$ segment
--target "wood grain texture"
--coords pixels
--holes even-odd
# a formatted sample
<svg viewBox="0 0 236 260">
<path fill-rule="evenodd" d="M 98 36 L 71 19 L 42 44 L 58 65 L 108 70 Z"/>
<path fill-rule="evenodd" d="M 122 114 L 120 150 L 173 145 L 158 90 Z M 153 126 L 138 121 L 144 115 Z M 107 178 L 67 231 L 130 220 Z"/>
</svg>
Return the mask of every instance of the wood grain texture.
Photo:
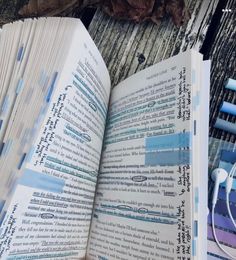
<svg viewBox="0 0 236 260">
<path fill-rule="evenodd" d="M 236 92 L 224 88 L 225 83 L 229 77 L 236 79 L 236 4 L 235 0 L 231 0 L 227 2 L 226 8 L 232 10 L 232 12 L 224 12 L 220 20 L 220 22 L 215 34 L 212 38 L 211 46 L 209 50 L 206 54 L 212 61 L 211 73 L 210 112 L 210 136 L 231 142 L 235 142 L 236 136 L 221 130 L 216 129 L 213 127 L 216 119 L 219 115 L 223 119 L 233 122 L 236 122 L 236 117 L 228 114 L 223 113 L 219 112 L 220 107 L 223 101 L 227 101 L 236 104 Z"/>
<path fill-rule="evenodd" d="M 45 8 L 44 12 L 44 16 L 63 16 L 70 17 L 83 18 L 83 14 L 89 15 L 89 17 L 84 17 L 84 20 L 86 20 L 86 25 L 88 19 L 91 20 L 93 16 L 92 12 L 88 13 L 88 10 L 92 8 L 84 8 L 82 10 L 79 6 L 80 2 L 79 0 L 69 0 L 62 2 L 64 1 L 55 1 L 55 6 L 51 6 L 51 10 L 50 7 L 50 3 L 45 4 L 44 1 L 40 1 L 35 0 L 36 4 L 38 4 L 41 6 L 41 10 Z M 34 12 L 33 10 L 23 17 L 19 15 L 19 11 L 20 11 L 22 7 L 28 4 L 29 0 L 0 0 L 0 26 L 1 26 L 7 23 L 20 19 L 31 17 L 37 17 L 41 16 L 41 13 Z M 35 7 L 37 10 L 37 5 Z"/>
<path fill-rule="evenodd" d="M 235 117 L 230 116 L 219 112 L 220 106 L 223 100 L 230 102 L 236 103 L 236 96 L 234 92 L 223 88 L 228 77 L 236 78 L 236 55 L 235 51 L 236 47 L 236 4 L 235 0 L 186 0 L 186 3 L 191 13 L 191 19 L 187 24 L 179 28 L 173 25 L 172 21 L 166 18 L 158 25 L 149 22 L 138 24 L 133 22 L 119 21 L 109 17 L 99 10 L 96 13 L 89 28 L 90 33 L 95 42 L 102 54 L 109 69 L 113 86 L 134 73 L 176 54 L 189 48 L 194 48 L 201 51 L 205 57 L 212 59 L 211 80 L 210 124 L 210 136 L 233 142 L 236 140 L 236 136 L 213 128 L 217 116 L 230 121 L 235 122 Z M 27 0 L 10 0 L 8 1 L 0 0 L 0 25 L 18 18 L 17 14 L 20 7 L 29 1 Z M 86 10 L 84 15 L 75 8 L 60 15 L 67 16 L 86 18 L 86 26 L 91 21 L 87 19 L 88 13 Z M 222 7 L 233 10 L 232 12 L 222 13 Z M 92 18 L 90 12 L 88 17 Z M 213 31 L 210 35 L 208 31 Z M 219 10 L 216 9 L 217 5 Z"/>
<path fill-rule="evenodd" d="M 0 0 L 0 26 L 1 26 L 6 23 L 12 22 L 14 20 L 18 18 L 18 16 L 16 14 L 17 11 L 16 11 L 19 7 L 20 1 L 18 0 L 10 0 L 6 1 L 4 0 Z M 21 2 L 25 2 L 26 1 L 22 0 Z"/>
<path fill-rule="evenodd" d="M 235 0 L 222 1 L 216 1 L 204 0 L 200 1 L 194 0 L 190 0 L 186 2 L 192 14 L 191 19 L 186 25 L 179 28 L 175 27 L 170 20 L 166 19 L 158 25 L 150 23 L 135 24 L 131 22 L 117 21 L 109 17 L 99 10 L 96 13 L 90 25 L 89 30 L 105 61 L 109 70 L 113 87 L 121 81 L 133 74 L 162 60 L 174 55 L 189 48 L 193 48 L 203 53 L 204 57 L 212 60 L 211 76 L 210 107 L 210 126 L 209 135 L 224 140 L 235 142 L 236 136 L 214 128 L 214 124 L 217 116 L 230 121 L 235 122 L 235 117 L 218 112 L 223 100 L 230 102 L 236 103 L 236 92 L 224 89 L 224 84 L 229 77 L 236 78 L 236 7 Z M 222 12 L 222 8 L 232 9 L 232 12 Z M 209 33 L 209 26 L 211 32 Z"/>
<path fill-rule="evenodd" d="M 192 47 L 199 50 L 202 45 L 205 36 L 218 2 L 218 0 L 213 1 L 209 0 L 188 0 L 186 3 L 192 15 L 190 21 L 185 25 L 179 28 L 174 25 L 171 20 L 166 18 L 158 25 L 151 23 L 147 23 L 136 24 L 132 22 L 127 22 L 115 20 L 109 17 L 99 10 L 96 13 L 90 25 L 89 30 L 106 63 L 110 73 L 112 84 L 113 87 L 120 81 L 137 72 L 160 61 Z"/>
</svg>

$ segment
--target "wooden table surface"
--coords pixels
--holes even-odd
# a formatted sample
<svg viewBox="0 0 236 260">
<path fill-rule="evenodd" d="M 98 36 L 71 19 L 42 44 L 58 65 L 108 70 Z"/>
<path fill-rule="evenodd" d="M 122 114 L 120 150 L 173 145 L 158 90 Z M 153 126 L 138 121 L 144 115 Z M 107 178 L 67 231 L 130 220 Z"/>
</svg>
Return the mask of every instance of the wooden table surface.
<svg viewBox="0 0 236 260">
<path fill-rule="evenodd" d="M 210 114 L 209 136 L 232 142 L 236 141 L 236 135 L 231 134 L 213 127 L 216 119 L 219 114 L 221 118 L 234 122 L 236 118 L 219 112 L 220 105 L 225 100 L 236 104 L 236 92 L 224 89 L 224 84 L 229 77 L 236 78 L 236 0 L 185 0 L 187 6 L 191 14 L 191 18 L 187 24 L 178 28 L 174 25 L 170 19 L 166 18 L 158 25 L 151 22 L 145 22 L 137 24 L 133 22 L 115 20 L 114 18 L 109 17 L 100 10 L 95 13 L 89 9 L 79 13 L 76 8 L 71 8 L 56 15 L 79 17 L 84 22 L 102 55 L 106 63 L 109 70 L 113 87 L 119 82 L 138 71 L 187 49 L 194 48 L 202 53 L 206 59 L 212 59 L 211 73 Z M 27 0 L 0 0 L 0 25 L 19 18 L 18 13 L 19 8 L 29 1 Z M 231 12 L 223 12 L 222 9 L 231 9 Z"/>
<path fill-rule="evenodd" d="M 236 103 L 236 92 L 224 89 L 224 84 L 229 77 L 236 78 L 236 4 L 235 0 L 224 1 L 220 0 L 215 1 L 207 0 L 188 0 L 186 2 L 192 14 L 190 21 L 184 26 L 176 28 L 168 18 L 158 25 L 151 23 L 146 23 L 136 24 L 132 22 L 122 21 L 118 21 L 105 15 L 102 11 L 98 10 L 92 20 L 89 27 L 89 31 L 100 51 L 107 65 L 111 76 L 112 86 L 131 75 L 153 64 L 187 49 L 193 48 L 201 52 L 204 56 L 204 58 L 212 60 L 211 74 L 210 109 L 210 122 L 209 135 L 224 140 L 235 142 L 235 135 L 213 128 L 217 116 L 219 116 L 219 108 L 223 100 Z M 227 115 L 221 114 L 221 118 L 235 122 L 235 117 Z M 223 12 L 222 9 L 232 9 L 232 12 Z"/>
</svg>

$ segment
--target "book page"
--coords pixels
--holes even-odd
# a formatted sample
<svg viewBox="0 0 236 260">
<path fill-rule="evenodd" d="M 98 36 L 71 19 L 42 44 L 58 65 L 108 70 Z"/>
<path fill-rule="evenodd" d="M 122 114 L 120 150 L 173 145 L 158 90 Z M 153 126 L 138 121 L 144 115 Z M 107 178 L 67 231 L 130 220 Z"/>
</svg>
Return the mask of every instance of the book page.
<svg viewBox="0 0 236 260">
<path fill-rule="evenodd" d="M 6 185 L 6 195 L 0 203 L 0 253 L 0 259 L 79 259 L 84 258 L 86 250 L 93 205 L 101 152 L 110 90 L 110 79 L 105 65 L 98 51 L 79 19 L 71 19 L 66 18 L 65 22 L 74 33 L 71 38 L 58 39 L 59 50 L 52 49 L 53 57 L 62 50 L 59 40 L 71 43 L 66 53 L 63 68 L 55 72 L 55 66 L 50 63 L 49 57 L 44 57 L 48 64 L 52 76 L 52 81 L 47 80 L 50 86 L 44 98 L 45 102 L 41 104 L 41 112 L 37 118 L 33 118 L 35 122 L 34 127 L 29 131 L 37 133 L 34 144 L 27 151 L 28 143 L 17 138 L 16 143 L 22 141 L 22 146 L 15 152 L 14 147 L 10 147 L 17 157 L 22 158 L 16 172 L 12 172 L 12 176 L 8 176 L 9 180 L 14 180 L 13 188 Z M 32 112 L 39 105 L 37 101 L 31 108 Z M 38 74 L 34 70 L 34 76 L 38 83 Z M 16 120 L 12 120 L 13 130 L 15 121 L 21 118 L 16 116 Z M 41 80 L 45 83 L 45 76 L 41 75 Z M 21 102 L 18 111 L 24 108 Z M 29 116 L 29 107 L 24 115 Z M 49 71 L 43 71 L 46 75 Z M 4 154 L 1 156 L 12 156 Z M 39 79 L 39 84 L 43 83 Z M 8 164 L 8 168 L 13 166 Z"/>
<path fill-rule="evenodd" d="M 117 85 L 112 92 L 103 150 L 101 166 L 98 181 L 98 186 L 87 254 L 87 259 L 147 259 L 151 260 L 164 259 L 174 260 L 179 259 L 193 259 L 196 255 L 197 233 L 197 220 L 193 217 L 198 212 L 194 205 L 197 201 L 198 173 L 193 166 L 200 158 L 199 150 L 194 148 L 196 141 L 197 108 L 199 89 L 195 87 L 197 74 L 191 60 L 193 53 L 188 52 L 176 57 L 172 58 L 138 73 Z M 193 174 L 196 183 L 193 185 Z M 200 53 L 197 62 L 201 59 Z"/>
</svg>

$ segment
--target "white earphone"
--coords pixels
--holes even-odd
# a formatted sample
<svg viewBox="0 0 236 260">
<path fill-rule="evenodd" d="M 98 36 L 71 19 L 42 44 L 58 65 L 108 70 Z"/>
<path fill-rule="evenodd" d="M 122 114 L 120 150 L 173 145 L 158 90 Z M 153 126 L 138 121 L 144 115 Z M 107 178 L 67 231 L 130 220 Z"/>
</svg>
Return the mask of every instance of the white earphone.
<svg viewBox="0 0 236 260">
<path fill-rule="evenodd" d="M 215 206 L 217 202 L 218 193 L 220 184 L 226 181 L 226 198 L 227 210 L 231 220 L 234 225 L 235 229 L 236 228 L 236 224 L 234 219 L 233 218 L 229 204 L 229 195 L 231 191 L 233 183 L 233 179 L 236 168 L 236 162 L 231 169 L 229 175 L 225 170 L 221 168 L 217 168 L 212 172 L 211 177 L 214 182 L 215 182 L 212 200 L 212 216 L 211 214 L 212 221 L 212 225 L 213 235 L 216 242 L 219 248 L 227 255 L 233 259 L 236 259 L 236 257 L 232 255 L 223 248 L 219 242 L 216 235 L 215 228 L 214 216 Z"/>
<path fill-rule="evenodd" d="M 228 176 L 228 174 L 224 169 L 220 168 L 217 168 L 212 172 L 211 177 L 212 179 L 215 183 L 214 188 L 212 201 L 212 205 L 215 206 L 217 201 L 218 193 L 220 184 L 226 181 L 226 180 Z"/>
</svg>

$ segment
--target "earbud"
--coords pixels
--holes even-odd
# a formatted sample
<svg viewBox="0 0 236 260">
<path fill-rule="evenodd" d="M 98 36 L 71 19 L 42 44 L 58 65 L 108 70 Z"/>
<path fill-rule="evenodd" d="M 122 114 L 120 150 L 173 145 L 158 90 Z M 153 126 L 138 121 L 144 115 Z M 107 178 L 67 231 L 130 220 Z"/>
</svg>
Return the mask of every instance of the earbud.
<svg viewBox="0 0 236 260">
<path fill-rule="evenodd" d="M 215 207 L 218 195 L 219 187 L 220 184 L 226 181 L 226 200 L 227 210 L 230 217 L 236 229 L 236 225 L 232 215 L 231 212 L 229 204 L 229 194 L 232 187 L 233 177 L 235 173 L 236 165 L 236 163 L 235 163 L 229 174 L 225 170 L 221 168 L 217 168 L 212 172 L 211 177 L 215 182 L 212 203 L 212 209 L 211 216 L 212 226 L 213 236 L 217 245 L 226 255 L 230 257 L 230 259 L 234 259 L 236 260 L 236 257 L 229 252 L 224 248 L 223 248 L 218 239 L 217 236 L 215 228 L 215 221 L 214 217 L 215 213 Z"/>
<path fill-rule="evenodd" d="M 213 194 L 212 205 L 215 206 L 217 200 L 219 188 L 219 185 L 224 182 L 225 182 L 228 176 L 228 174 L 224 169 L 220 168 L 217 168 L 212 172 L 211 177 L 213 181 L 214 179 L 215 183 Z"/>
</svg>

